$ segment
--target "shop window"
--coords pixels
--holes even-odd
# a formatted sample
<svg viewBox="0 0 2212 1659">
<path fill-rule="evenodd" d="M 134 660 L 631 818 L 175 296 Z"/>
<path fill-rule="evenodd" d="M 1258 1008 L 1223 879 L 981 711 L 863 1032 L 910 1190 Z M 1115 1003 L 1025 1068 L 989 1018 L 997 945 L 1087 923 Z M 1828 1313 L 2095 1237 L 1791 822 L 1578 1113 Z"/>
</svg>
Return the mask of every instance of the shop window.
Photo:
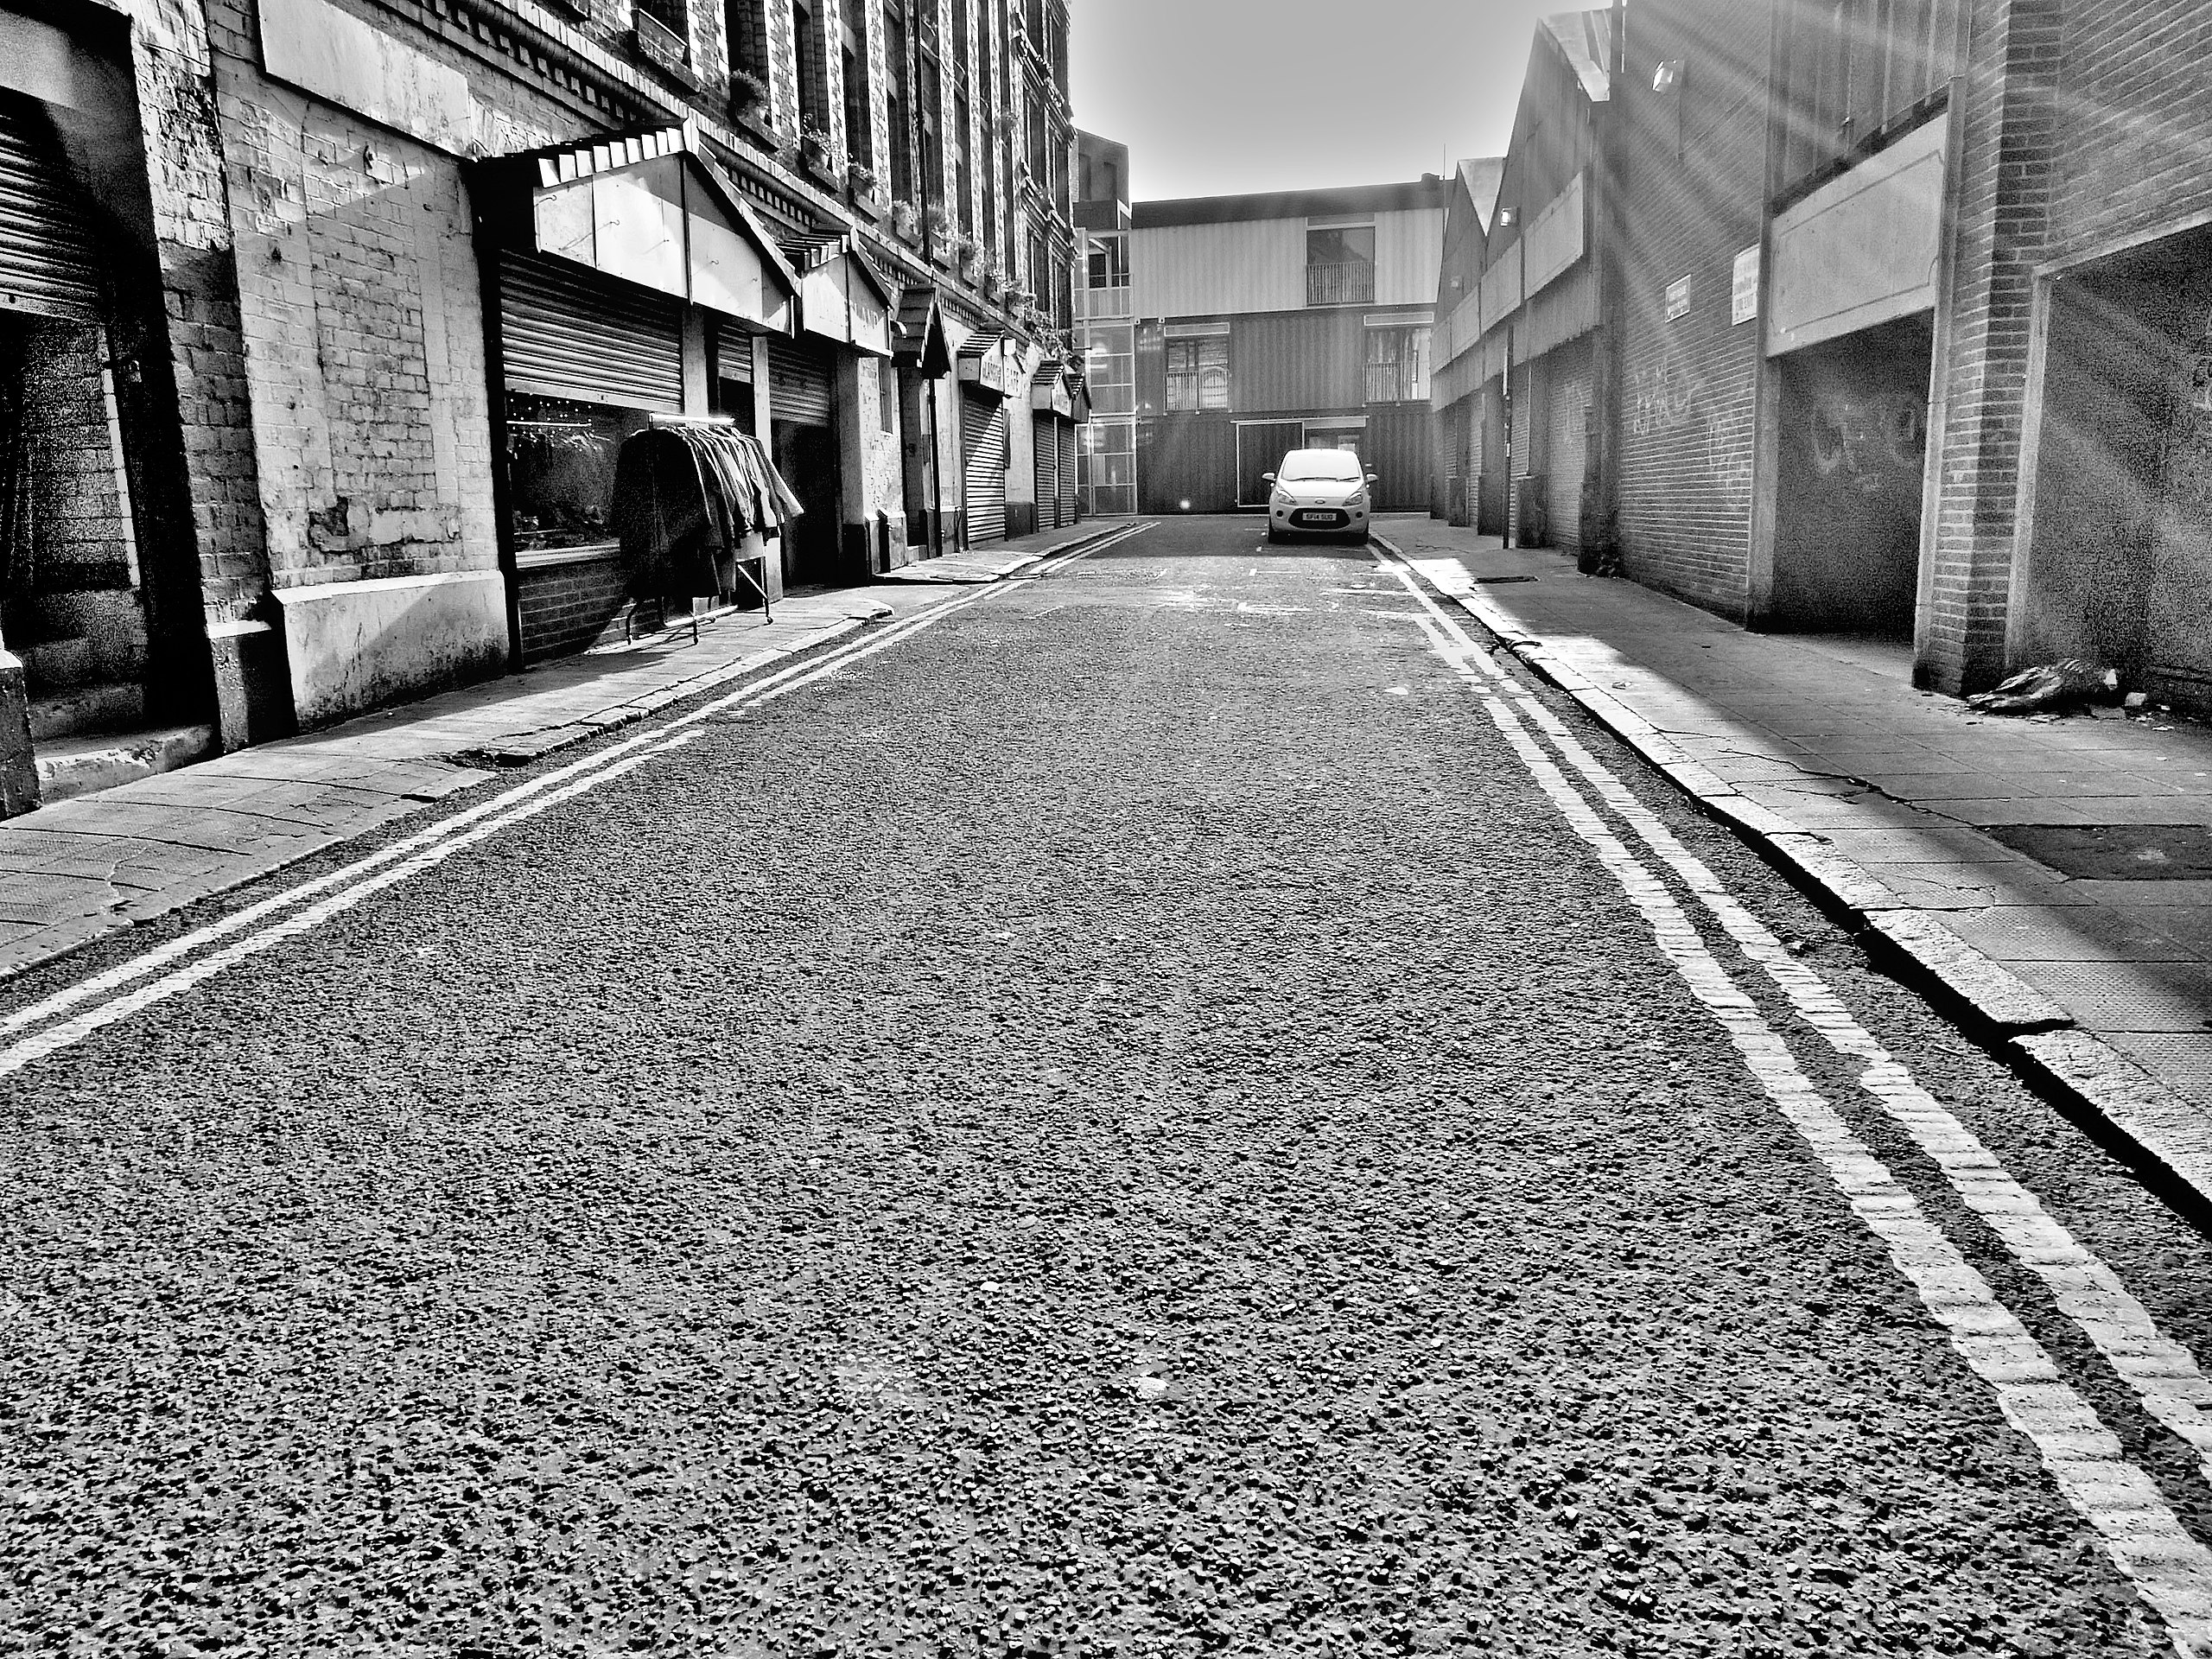
<svg viewBox="0 0 2212 1659">
<path fill-rule="evenodd" d="M 1192 338 L 1171 338 L 1166 340 L 1166 407 L 1172 411 L 1229 409 L 1230 405 L 1229 340 L 1225 334 Z"/>
<path fill-rule="evenodd" d="M 514 540 L 518 552 L 593 545 L 613 540 L 608 525 L 617 454 L 624 439 L 651 424 L 645 413 L 512 392 L 507 396 L 506 452 Z"/>
<path fill-rule="evenodd" d="M 1371 327 L 1367 330 L 1366 400 L 1369 404 L 1427 403 L 1431 395 L 1429 383 L 1431 328 L 1427 326 L 1399 327 Z"/>
</svg>

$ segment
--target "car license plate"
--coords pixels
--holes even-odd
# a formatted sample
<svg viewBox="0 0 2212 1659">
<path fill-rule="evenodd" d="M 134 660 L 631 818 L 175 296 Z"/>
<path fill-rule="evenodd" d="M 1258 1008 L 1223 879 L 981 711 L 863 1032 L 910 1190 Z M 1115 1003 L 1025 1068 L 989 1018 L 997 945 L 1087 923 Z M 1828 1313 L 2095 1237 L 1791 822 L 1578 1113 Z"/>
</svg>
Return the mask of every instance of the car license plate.
<svg viewBox="0 0 2212 1659">
<path fill-rule="evenodd" d="M 1338 520 L 1339 515 L 1334 512 L 1325 511 L 1304 511 L 1297 515 L 1300 523 L 1313 524 L 1335 524 Z"/>
</svg>

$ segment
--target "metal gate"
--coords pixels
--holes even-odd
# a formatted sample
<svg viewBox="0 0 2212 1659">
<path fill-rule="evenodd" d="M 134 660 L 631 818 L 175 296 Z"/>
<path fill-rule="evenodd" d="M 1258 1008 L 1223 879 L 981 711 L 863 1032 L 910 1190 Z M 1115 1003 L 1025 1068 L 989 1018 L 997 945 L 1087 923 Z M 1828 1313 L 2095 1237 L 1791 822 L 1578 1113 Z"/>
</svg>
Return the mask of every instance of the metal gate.
<svg viewBox="0 0 2212 1659">
<path fill-rule="evenodd" d="M 503 379 L 510 391 L 663 414 L 679 413 L 683 404 L 680 303 L 639 287 L 607 281 L 567 261 L 503 252 L 498 264 Z"/>
<path fill-rule="evenodd" d="M 1050 415 L 1033 416 L 1033 445 L 1038 529 L 1058 528 L 1062 521 L 1058 516 L 1058 448 L 1053 431 L 1054 422 Z"/>
<path fill-rule="evenodd" d="M 1058 456 L 1059 524 L 1064 526 L 1073 525 L 1077 520 L 1077 429 L 1071 422 L 1058 423 Z"/>
<path fill-rule="evenodd" d="M 825 356 L 791 340 L 771 335 L 767 340 L 770 372 L 769 413 L 772 420 L 823 427 L 832 424 L 830 365 Z"/>
<path fill-rule="evenodd" d="M 87 321 L 99 316 L 99 260 L 86 213 L 59 154 L 45 135 L 31 100 L 0 93 L 0 308 Z"/>
<path fill-rule="evenodd" d="M 962 387 L 962 442 L 964 511 L 968 540 L 971 544 L 1006 538 L 1006 475 L 1008 454 L 1007 409 L 1002 400 Z"/>
</svg>

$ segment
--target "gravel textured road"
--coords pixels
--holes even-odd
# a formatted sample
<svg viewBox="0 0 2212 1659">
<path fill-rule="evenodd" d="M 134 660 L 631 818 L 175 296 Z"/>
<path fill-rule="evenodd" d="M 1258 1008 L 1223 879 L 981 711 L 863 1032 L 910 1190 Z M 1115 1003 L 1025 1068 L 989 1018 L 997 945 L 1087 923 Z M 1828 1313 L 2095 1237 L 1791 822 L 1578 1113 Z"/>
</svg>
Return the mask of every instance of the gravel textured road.
<svg viewBox="0 0 2212 1659">
<path fill-rule="evenodd" d="M 335 859 L 7 988 L 11 1070 L 0 1089 L 0 1651 L 79 1655 L 740 1656 L 2167 1654 L 2190 1641 L 2212 1514 L 2190 1352 L 2212 1361 L 2212 1243 L 2126 1167 L 1888 979 L 1778 878 L 1561 704 L 1523 695 L 1502 725 L 1491 685 L 1396 574 L 1359 549 L 1262 550 L 1249 523 L 1167 523 L 1036 581 L 1000 587 L 828 677 L 694 721 L 691 739 L 464 846 L 345 905 L 283 905 Z M 1884 1096 L 1613 810 L 1599 815 L 1652 884 L 1574 829 L 1556 789 L 1597 792 L 1533 722 L 1548 709 L 1987 1156 L 1936 1156 Z M 133 956 L 261 899 L 293 929 L 182 982 L 130 977 Z M 87 993 L 65 1031 L 35 1005 L 101 969 L 162 995 Z M 2053 1230 L 2016 1249 L 2010 1175 Z"/>
</svg>

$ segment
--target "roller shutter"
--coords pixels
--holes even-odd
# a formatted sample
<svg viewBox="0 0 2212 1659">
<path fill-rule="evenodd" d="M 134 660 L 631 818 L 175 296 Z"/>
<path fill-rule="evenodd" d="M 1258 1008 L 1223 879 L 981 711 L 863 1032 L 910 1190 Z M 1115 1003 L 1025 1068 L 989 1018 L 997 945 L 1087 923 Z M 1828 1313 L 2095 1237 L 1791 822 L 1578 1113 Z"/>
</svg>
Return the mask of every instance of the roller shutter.
<svg viewBox="0 0 2212 1659">
<path fill-rule="evenodd" d="M 664 414 L 681 413 L 683 406 L 683 356 L 680 302 L 637 286 L 612 281 L 567 261 L 502 252 L 499 263 L 499 309 L 504 382 L 512 391 Z"/>
<path fill-rule="evenodd" d="M 1058 451 L 1051 416 L 1033 416 L 1033 442 L 1038 529 L 1058 528 L 1057 465 Z"/>
<path fill-rule="evenodd" d="M 969 543 L 1003 540 L 1006 537 L 1006 473 L 1007 463 L 1007 415 L 1003 399 L 962 388 L 962 442 L 964 511 Z"/>
<path fill-rule="evenodd" d="M 0 93 L 0 308 L 61 317 L 91 319 L 99 315 L 99 260 L 86 207 L 29 100 Z"/>
<path fill-rule="evenodd" d="M 830 365 L 826 357 L 799 343 L 780 336 L 770 336 L 767 343 L 770 368 L 770 414 L 772 420 L 811 426 L 827 426 L 833 423 Z"/>
<path fill-rule="evenodd" d="M 1073 423 L 1058 423 L 1058 459 L 1059 522 L 1062 526 L 1073 525 L 1077 520 L 1077 429 Z"/>
</svg>

